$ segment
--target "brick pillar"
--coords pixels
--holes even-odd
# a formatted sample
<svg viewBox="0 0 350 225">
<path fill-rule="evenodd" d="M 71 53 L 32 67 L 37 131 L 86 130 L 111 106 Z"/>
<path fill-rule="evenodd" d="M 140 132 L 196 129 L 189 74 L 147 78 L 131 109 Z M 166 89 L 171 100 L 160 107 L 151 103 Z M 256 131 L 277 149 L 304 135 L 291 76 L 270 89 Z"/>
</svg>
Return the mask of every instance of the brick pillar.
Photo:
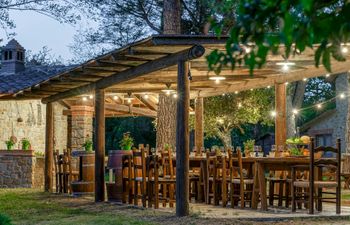
<svg viewBox="0 0 350 225">
<path fill-rule="evenodd" d="M 85 141 L 87 136 L 88 136 L 92 139 L 93 120 L 93 116 L 94 108 L 91 106 L 72 106 L 70 110 L 71 112 L 71 118 L 69 118 L 68 127 L 68 132 L 71 132 L 71 135 L 68 135 L 70 146 L 71 149 L 83 149 L 82 145 L 83 145 Z"/>
</svg>

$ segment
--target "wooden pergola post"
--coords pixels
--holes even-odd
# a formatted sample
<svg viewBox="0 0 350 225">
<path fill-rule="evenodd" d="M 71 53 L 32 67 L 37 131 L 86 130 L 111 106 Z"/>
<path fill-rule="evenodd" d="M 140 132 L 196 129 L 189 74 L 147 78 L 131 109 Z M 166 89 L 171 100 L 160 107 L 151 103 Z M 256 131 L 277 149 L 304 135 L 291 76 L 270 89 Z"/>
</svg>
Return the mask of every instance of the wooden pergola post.
<svg viewBox="0 0 350 225">
<path fill-rule="evenodd" d="M 53 190 L 53 158 L 54 138 L 54 117 L 53 104 L 54 103 L 50 102 L 46 104 L 46 125 L 45 146 L 45 158 L 44 185 L 44 190 L 47 192 L 52 192 Z"/>
<path fill-rule="evenodd" d="M 204 148 L 204 137 L 203 118 L 203 98 L 201 97 L 197 97 L 195 100 L 195 145 L 197 149 L 197 151 L 200 151 L 203 146 Z"/>
<path fill-rule="evenodd" d="M 99 202 L 104 201 L 105 195 L 105 187 L 104 176 L 105 170 L 104 166 L 105 158 L 105 106 L 104 108 L 105 102 L 105 93 L 104 89 L 96 89 L 95 94 L 95 139 L 94 143 L 95 157 L 95 202 Z"/>
<path fill-rule="evenodd" d="M 180 60 L 178 64 L 177 93 L 178 91 L 177 110 L 176 139 L 176 216 L 185 216 L 189 215 L 189 106 L 190 100 L 188 73 L 188 64 L 186 61 Z"/>
<path fill-rule="evenodd" d="M 287 132 L 286 113 L 287 115 L 286 100 L 286 89 L 287 85 L 284 83 L 276 83 L 275 86 L 275 108 L 276 112 L 275 123 L 275 145 L 277 146 L 281 145 L 285 145 L 286 141 Z"/>
</svg>

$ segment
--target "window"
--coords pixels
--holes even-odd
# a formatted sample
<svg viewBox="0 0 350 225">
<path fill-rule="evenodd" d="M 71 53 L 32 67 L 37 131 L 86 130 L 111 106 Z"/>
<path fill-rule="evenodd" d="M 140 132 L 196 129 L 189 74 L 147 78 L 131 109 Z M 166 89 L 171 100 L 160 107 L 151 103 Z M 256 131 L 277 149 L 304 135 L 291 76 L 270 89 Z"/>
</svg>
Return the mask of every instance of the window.
<svg viewBox="0 0 350 225">
<path fill-rule="evenodd" d="M 17 60 L 20 60 L 20 52 L 17 52 Z"/>
<path fill-rule="evenodd" d="M 332 146 L 332 134 L 318 134 L 320 135 L 316 135 L 316 144 L 317 148 L 319 146 Z"/>
<path fill-rule="evenodd" d="M 12 51 L 9 51 L 9 60 L 13 59 L 12 58 Z"/>
<path fill-rule="evenodd" d="M 4 60 L 8 60 L 8 51 L 5 51 L 4 54 Z"/>
</svg>

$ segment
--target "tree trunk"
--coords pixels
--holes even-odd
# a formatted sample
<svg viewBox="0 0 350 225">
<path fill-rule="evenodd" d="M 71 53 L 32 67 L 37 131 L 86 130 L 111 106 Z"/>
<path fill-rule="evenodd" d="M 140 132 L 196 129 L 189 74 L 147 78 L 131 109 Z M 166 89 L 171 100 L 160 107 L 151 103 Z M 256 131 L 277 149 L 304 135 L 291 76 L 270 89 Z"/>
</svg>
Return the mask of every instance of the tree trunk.
<svg viewBox="0 0 350 225">
<path fill-rule="evenodd" d="M 168 144 L 175 148 L 176 138 L 176 106 L 177 108 L 176 100 L 172 96 L 168 96 L 164 94 L 159 94 L 159 100 L 157 116 L 157 127 L 156 144 L 157 148 L 163 148 L 165 144 Z M 181 34 L 181 5 L 180 0 L 165 0 L 163 4 L 163 34 Z"/>
<path fill-rule="evenodd" d="M 180 0 L 165 0 L 163 4 L 163 34 L 181 34 L 181 4 Z"/>
<path fill-rule="evenodd" d="M 225 149 L 226 149 L 231 146 L 232 146 L 232 144 L 231 131 L 227 132 L 220 132 L 219 131 L 218 136 L 222 142 Z"/>
<path fill-rule="evenodd" d="M 296 126 L 296 117 L 293 113 L 292 109 L 301 109 L 304 98 L 305 90 L 307 82 L 303 81 L 299 81 L 294 83 L 292 87 L 289 88 L 287 99 L 287 137 L 293 137 L 295 136 L 297 131 Z"/>
<path fill-rule="evenodd" d="M 168 96 L 164 94 L 160 94 L 159 97 L 159 102 L 157 116 L 157 122 L 156 143 L 156 147 L 158 148 L 162 148 L 167 144 L 171 146 L 171 147 L 175 147 L 176 141 L 176 99 L 171 96 Z"/>
</svg>

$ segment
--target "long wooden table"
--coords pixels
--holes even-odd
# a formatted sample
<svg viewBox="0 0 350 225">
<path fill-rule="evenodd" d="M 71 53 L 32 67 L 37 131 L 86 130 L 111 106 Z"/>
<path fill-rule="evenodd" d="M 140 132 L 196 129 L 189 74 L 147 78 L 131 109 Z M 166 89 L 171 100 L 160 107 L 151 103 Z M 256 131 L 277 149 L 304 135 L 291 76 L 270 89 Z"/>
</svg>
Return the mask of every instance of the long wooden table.
<svg viewBox="0 0 350 225">
<path fill-rule="evenodd" d="M 273 158 L 265 157 L 259 158 L 251 158 L 255 160 L 254 165 L 254 182 L 253 187 L 252 208 L 257 210 L 259 195 L 260 193 L 261 206 L 261 210 L 266 211 L 268 210 L 267 199 L 266 185 L 265 172 L 268 171 L 276 171 L 283 170 L 287 171 L 291 170 L 291 167 L 297 165 L 309 165 L 310 159 L 309 157 L 277 157 Z"/>
</svg>

